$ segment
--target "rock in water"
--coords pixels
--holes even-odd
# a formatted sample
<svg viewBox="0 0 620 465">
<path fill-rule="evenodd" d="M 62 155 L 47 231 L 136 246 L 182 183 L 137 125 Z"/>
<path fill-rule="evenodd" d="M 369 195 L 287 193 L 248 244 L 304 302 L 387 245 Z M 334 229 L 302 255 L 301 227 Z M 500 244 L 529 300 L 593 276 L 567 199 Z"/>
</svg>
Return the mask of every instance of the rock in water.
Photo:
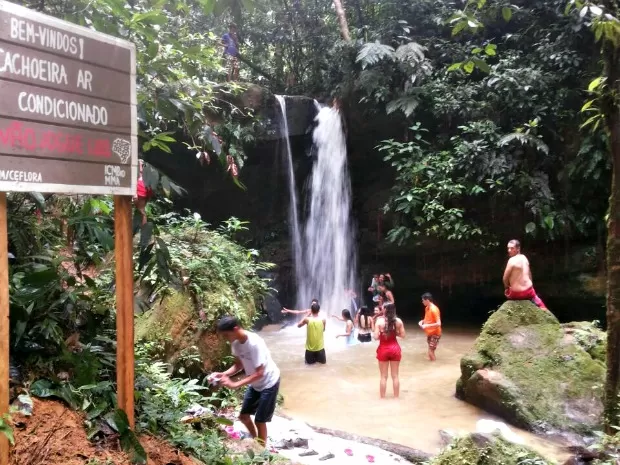
<svg viewBox="0 0 620 465">
<path fill-rule="evenodd" d="M 603 386 L 605 371 L 604 364 L 588 352 L 574 337 L 568 337 L 562 326 L 550 312 L 541 310 L 529 301 L 506 301 L 486 322 L 471 354 L 464 356 L 461 361 L 461 377 L 457 383 L 457 397 L 499 416 L 514 425 L 540 433 L 573 434 L 588 434 L 601 423 Z"/>
<path fill-rule="evenodd" d="M 457 439 L 439 455 L 430 461 L 430 465 L 459 465 L 463 464 L 490 465 L 519 465 L 524 464 L 551 465 L 551 463 L 525 447 L 514 444 L 497 437 L 478 433 L 475 433 L 465 437 Z"/>
</svg>

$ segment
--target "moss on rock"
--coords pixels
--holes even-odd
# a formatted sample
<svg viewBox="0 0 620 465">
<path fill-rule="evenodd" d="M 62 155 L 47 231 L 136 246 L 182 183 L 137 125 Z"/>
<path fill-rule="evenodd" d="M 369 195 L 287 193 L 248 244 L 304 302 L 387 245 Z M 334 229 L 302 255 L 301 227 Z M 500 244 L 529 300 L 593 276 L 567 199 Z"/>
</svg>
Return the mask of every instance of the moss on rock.
<svg viewBox="0 0 620 465">
<path fill-rule="evenodd" d="M 457 439 L 429 463 L 432 465 L 520 465 L 524 464 L 533 465 L 551 465 L 552 462 L 546 460 L 527 448 L 511 443 L 501 438 L 497 437 L 479 434 L 470 434 L 472 435 Z"/>
<path fill-rule="evenodd" d="M 599 426 L 602 409 L 601 390 L 597 388 L 603 383 L 605 368 L 597 358 L 598 350 L 595 343 L 589 351 L 573 337 L 568 336 L 556 318 L 549 312 L 543 311 L 528 301 L 507 301 L 488 320 L 475 344 L 473 353 L 465 356 L 461 361 L 461 378 L 457 384 L 457 396 L 488 411 L 498 415 L 515 425 L 532 430 L 568 431 L 583 434 Z"/>
<path fill-rule="evenodd" d="M 179 218 L 174 220 L 161 235 L 167 245 L 172 281 L 178 282 L 178 287 L 168 286 L 162 290 L 163 297 L 150 309 L 136 318 L 136 339 L 147 342 L 152 356 L 171 364 L 176 374 L 198 376 L 204 367 L 209 370 L 219 367 L 229 353 L 227 345 L 221 342 L 215 333 L 216 322 L 224 315 L 234 315 L 246 327 L 251 327 L 257 313 L 257 301 L 269 291 L 267 283 L 260 275 L 262 271 L 271 268 L 271 264 L 255 261 L 257 252 L 245 248 L 234 242 L 232 237 L 240 226 L 233 219 L 218 231 L 209 230 L 200 220 Z"/>
<path fill-rule="evenodd" d="M 202 328 L 199 322 L 198 313 L 189 294 L 178 291 L 164 298 L 161 303 L 136 318 L 136 339 L 150 343 L 151 355 L 170 364 L 175 373 L 196 376 L 202 371 L 203 365 L 208 369 L 214 369 L 228 353 L 228 348 L 213 332 Z"/>
</svg>

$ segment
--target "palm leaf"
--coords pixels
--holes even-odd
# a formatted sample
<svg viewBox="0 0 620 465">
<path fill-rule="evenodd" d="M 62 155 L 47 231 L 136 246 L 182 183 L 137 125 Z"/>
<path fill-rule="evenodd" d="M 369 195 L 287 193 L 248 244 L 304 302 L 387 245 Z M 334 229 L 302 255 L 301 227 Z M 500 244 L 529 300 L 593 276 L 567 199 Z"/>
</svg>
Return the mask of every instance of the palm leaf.
<svg viewBox="0 0 620 465">
<path fill-rule="evenodd" d="M 361 63 L 363 69 L 370 65 L 376 64 L 384 59 L 388 59 L 393 60 L 395 51 L 393 47 L 376 42 L 365 43 L 360 50 L 355 61 Z"/>
<path fill-rule="evenodd" d="M 499 147 L 508 145 L 515 141 L 520 143 L 523 145 L 527 145 L 533 147 L 537 150 L 543 152 L 546 156 L 549 152 L 549 148 L 545 142 L 538 137 L 528 134 L 516 132 L 507 135 L 501 138 L 498 143 Z"/>
<path fill-rule="evenodd" d="M 390 114 L 400 110 L 408 117 L 412 114 L 420 103 L 418 99 L 413 96 L 404 96 L 392 101 L 388 102 L 386 106 L 386 110 L 387 114 Z"/>
<path fill-rule="evenodd" d="M 421 62 L 425 59 L 425 53 L 428 49 L 416 42 L 410 42 L 399 46 L 395 53 L 395 58 L 400 61 L 408 63 L 414 65 Z"/>
</svg>

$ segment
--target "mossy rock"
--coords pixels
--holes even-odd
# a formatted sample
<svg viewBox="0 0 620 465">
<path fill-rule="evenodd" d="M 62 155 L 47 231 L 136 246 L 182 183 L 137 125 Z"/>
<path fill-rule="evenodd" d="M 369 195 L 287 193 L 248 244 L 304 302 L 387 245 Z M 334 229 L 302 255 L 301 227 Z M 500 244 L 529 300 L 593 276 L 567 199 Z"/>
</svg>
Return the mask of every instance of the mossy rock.
<svg viewBox="0 0 620 465">
<path fill-rule="evenodd" d="M 155 356 L 170 364 L 175 373 L 196 376 L 202 371 L 204 365 L 208 369 L 212 369 L 219 365 L 224 357 L 229 354 L 229 349 L 217 336 L 213 330 L 204 329 L 200 323 L 199 315 L 192 300 L 188 294 L 179 291 L 165 297 L 162 302 L 146 312 L 136 317 L 136 339 L 153 343 L 154 348 L 157 352 Z"/>
<path fill-rule="evenodd" d="M 599 356 L 604 353 L 604 343 L 601 336 L 590 327 L 587 333 L 582 325 L 570 335 L 550 312 L 541 310 L 529 301 L 507 301 L 486 322 L 471 354 L 464 356 L 461 361 L 461 377 L 457 383 L 457 396 L 494 414 L 517 426 L 539 432 L 566 432 L 585 434 L 600 426 L 602 410 L 602 386 L 606 370 Z"/>
<path fill-rule="evenodd" d="M 533 465 L 551 465 L 552 463 L 539 456 L 534 452 L 524 447 L 509 442 L 499 437 L 479 434 L 470 434 L 472 435 L 457 439 L 436 457 L 430 461 L 430 465 L 520 465 L 524 464 Z"/>
</svg>

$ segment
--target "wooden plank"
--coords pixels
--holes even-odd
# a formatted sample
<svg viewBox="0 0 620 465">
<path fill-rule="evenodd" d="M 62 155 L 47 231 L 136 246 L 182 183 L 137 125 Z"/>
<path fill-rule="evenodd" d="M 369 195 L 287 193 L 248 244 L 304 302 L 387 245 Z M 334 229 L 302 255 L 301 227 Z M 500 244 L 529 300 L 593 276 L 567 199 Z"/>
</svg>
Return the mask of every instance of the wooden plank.
<svg viewBox="0 0 620 465">
<path fill-rule="evenodd" d="M 18 45 L 4 42 L 0 39 L 0 79 L 10 80 L 82 95 L 125 103 L 130 101 L 131 97 L 130 84 L 127 74 L 99 66 L 90 65 L 77 61 L 60 58 L 53 54 L 31 49 Z"/>
<path fill-rule="evenodd" d="M 101 131 L 116 132 L 126 134 L 132 134 L 132 105 L 113 102 L 52 90 L 44 89 L 30 85 L 0 80 L 0 116 L 11 118 L 93 129 Z"/>
<path fill-rule="evenodd" d="M 103 164 L 116 164 L 127 165 L 136 160 L 131 156 L 133 147 L 130 136 L 125 135 L 44 124 L 27 121 L 21 121 L 0 117 L 0 154 L 41 158 L 50 158 L 72 162 L 88 161 Z"/>
<path fill-rule="evenodd" d="M 127 415 L 131 428 L 135 427 L 134 416 L 134 301 L 132 222 L 132 196 L 114 196 L 115 212 L 115 245 L 117 313 L 116 317 L 117 335 L 117 391 L 118 405 Z"/>
<path fill-rule="evenodd" d="M 7 41 L 24 45 L 39 50 L 52 52 L 59 56 L 107 67 L 124 72 L 132 72 L 130 51 L 135 46 L 129 42 L 34 11 L 4 0 L 0 0 L 0 39 Z"/>
<path fill-rule="evenodd" d="M 9 410 L 9 348 L 10 344 L 9 321 L 8 257 L 7 216 L 7 206 L 6 193 L 0 191 L 0 416 L 8 414 Z M 9 465 L 9 446 L 7 438 L 2 434 L 0 434 L 0 465 Z"/>
<path fill-rule="evenodd" d="M 134 195 L 137 181 L 137 166 L 120 165 L 115 163 L 103 164 L 84 162 L 75 162 L 63 164 L 57 160 L 20 157 L 3 156 L 0 151 L 0 191 L 26 192 L 33 191 L 42 193 L 47 192 L 68 193 L 73 186 L 75 191 L 86 193 L 96 193 L 96 186 L 101 193 L 113 193 L 119 195 Z"/>
</svg>

